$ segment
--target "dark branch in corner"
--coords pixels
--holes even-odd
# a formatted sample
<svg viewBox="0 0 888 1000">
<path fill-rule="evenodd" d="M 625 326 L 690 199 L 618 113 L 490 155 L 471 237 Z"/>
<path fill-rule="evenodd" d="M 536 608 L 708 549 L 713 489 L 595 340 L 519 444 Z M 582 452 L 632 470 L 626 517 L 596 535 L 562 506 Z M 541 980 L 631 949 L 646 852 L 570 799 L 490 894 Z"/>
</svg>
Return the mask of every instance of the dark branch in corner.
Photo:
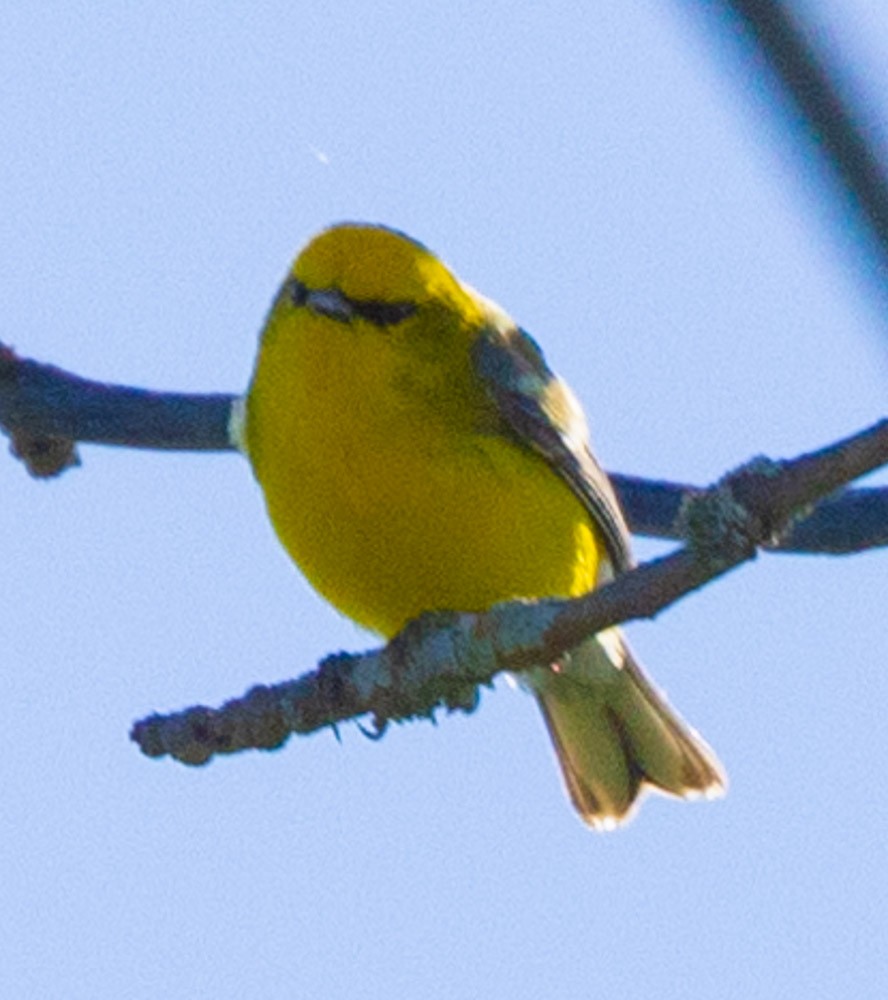
<svg viewBox="0 0 888 1000">
<path fill-rule="evenodd" d="M 87 380 L 54 366 L 22 358 L 0 342 L 0 428 L 12 438 L 12 451 L 35 477 L 56 476 L 78 462 L 74 445 L 78 442 L 153 449 L 209 451 L 232 450 L 227 429 L 233 394 L 185 394 L 156 392 Z M 803 519 L 798 520 L 779 541 L 765 546 L 773 551 L 830 554 L 845 554 L 888 545 L 888 489 L 851 489 L 825 499 Z M 684 535 L 678 516 L 684 502 L 703 491 L 695 486 L 613 474 L 612 478 L 634 533 L 653 537 L 680 540 Z"/>
<path fill-rule="evenodd" d="M 595 592 L 571 601 L 510 602 L 483 614 L 435 613 L 414 621 L 386 647 L 361 655 L 339 654 L 328 658 L 315 670 L 295 680 L 271 686 L 258 686 L 218 709 L 200 706 L 167 716 L 153 715 L 135 724 L 131 736 L 145 754 L 152 757 L 170 756 L 186 764 L 203 764 L 216 755 L 281 746 L 292 733 L 306 733 L 369 713 L 378 732 L 392 721 L 431 716 L 436 708 L 470 711 L 477 703 L 477 689 L 503 670 L 516 671 L 554 661 L 588 635 L 623 621 L 652 617 L 668 605 L 756 555 L 759 548 L 774 541 L 802 508 L 888 461 L 888 419 L 863 432 L 815 453 L 781 464 L 757 458 L 688 502 L 681 515 L 690 544 L 671 555 L 642 565 Z"/>
<path fill-rule="evenodd" d="M 749 38 L 764 56 L 794 113 L 793 120 L 801 129 L 803 142 L 812 144 L 832 171 L 843 199 L 850 199 L 860 218 L 875 239 L 881 258 L 879 274 L 882 283 L 888 291 L 888 175 L 879 157 L 867 138 L 860 117 L 805 34 L 800 16 L 791 12 L 790 5 L 779 0 L 721 0 L 721 4 L 743 26 Z"/>
</svg>

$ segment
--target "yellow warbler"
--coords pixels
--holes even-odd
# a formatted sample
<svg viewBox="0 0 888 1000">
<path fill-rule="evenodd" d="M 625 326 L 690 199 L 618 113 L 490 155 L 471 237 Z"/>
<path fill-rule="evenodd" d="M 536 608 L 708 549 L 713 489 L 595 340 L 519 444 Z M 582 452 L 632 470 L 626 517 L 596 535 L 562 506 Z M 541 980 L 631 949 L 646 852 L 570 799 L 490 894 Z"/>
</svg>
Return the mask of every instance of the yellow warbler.
<svg viewBox="0 0 888 1000">
<path fill-rule="evenodd" d="M 537 345 L 504 311 L 463 283 L 425 247 L 395 230 L 347 223 L 323 231 L 303 249 L 274 301 L 263 334 L 236 438 L 250 460 L 279 539 L 314 587 L 342 613 L 388 638 L 426 610 L 480 611 L 504 599 L 580 595 L 631 565 L 628 532 L 610 483 L 590 451 L 583 414 L 567 386 L 550 371 Z M 646 677 L 616 628 L 582 642 L 556 665 L 543 664 L 523 676 L 539 701 L 574 805 L 587 824 L 608 829 L 628 817 L 646 787 L 683 797 L 716 795 L 725 787 L 721 768 L 709 748 L 684 724 Z"/>
</svg>

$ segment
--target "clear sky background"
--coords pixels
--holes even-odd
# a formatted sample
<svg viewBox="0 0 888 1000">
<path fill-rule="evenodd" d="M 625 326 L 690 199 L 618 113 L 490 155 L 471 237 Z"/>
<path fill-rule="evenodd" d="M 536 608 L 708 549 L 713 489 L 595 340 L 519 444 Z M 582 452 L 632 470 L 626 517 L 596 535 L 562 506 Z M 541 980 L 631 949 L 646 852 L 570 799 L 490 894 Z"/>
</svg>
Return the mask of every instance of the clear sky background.
<svg viewBox="0 0 888 1000">
<path fill-rule="evenodd" d="M 280 752 L 243 754 L 197 770 L 142 757 L 127 736 L 131 721 L 152 711 L 213 703 L 312 667 L 324 653 L 374 644 L 314 596 L 277 545 L 246 463 L 235 455 L 155 454 L 86 446 L 82 468 L 43 484 L 0 455 L 0 997 L 49 999 L 256 998 L 704 998 L 882 996 L 888 971 L 885 931 L 888 887 L 886 552 L 850 558 L 763 557 L 630 633 L 652 674 L 721 754 L 733 783 L 725 801 L 688 806 L 651 798 L 631 827 L 606 837 L 588 832 L 569 810 L 533 700 L 501 682 L 476 714 L 399 727 L 374 744 L 354 727 L 291 742 Z M 6 4 L 0 18 L 0 284 L 4 304 L 1 340 L 87 376 L 155 388 L 236 391 L 246 386 L 262 318 L 293 254 L 318 229 L 343 218 L 386 222 L 419 237 L 532 331 L 585 403 L 604 465 L 621 472 L 705 483 L 755 454 L 790 457 L 863 427 L 885 414 L 888 327 L 850 220 L 833 207 L 821 173 L 786 141 L 786 124 L 741 52 L 696 3 L 319 2 L 249 4 Z M 819 39 L 851 70 L 885 149 L 888 12 L 879 1 L 813 2 Z"/>
</svg>

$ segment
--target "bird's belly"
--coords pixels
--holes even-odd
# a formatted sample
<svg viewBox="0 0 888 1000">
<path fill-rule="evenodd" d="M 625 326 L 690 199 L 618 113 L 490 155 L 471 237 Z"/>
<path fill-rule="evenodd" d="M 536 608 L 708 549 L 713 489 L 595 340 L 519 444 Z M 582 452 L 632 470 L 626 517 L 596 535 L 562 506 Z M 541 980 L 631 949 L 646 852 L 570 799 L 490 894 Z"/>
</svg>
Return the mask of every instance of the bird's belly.
<svg viewBox="0 0 888 1000">
<path fill-rule="evenodd" d="M 482 610 L 499 601 L 517 597 L 564 596 L 585 592 L 595 584 L 601 542 L 583 505 L 543 459 L 503 438 L 482 435 L 438 440 L 425 429 L 404 440 L 348 441 L 334 437 L 277 455 L 274 470 L 265 470 L 262 480 L 270 515 L 280 539 L 313 586 L 338 609 L 362 625 L 386 635 L 394 634 L 409 620 L 425 610 Z"/>
</svg>

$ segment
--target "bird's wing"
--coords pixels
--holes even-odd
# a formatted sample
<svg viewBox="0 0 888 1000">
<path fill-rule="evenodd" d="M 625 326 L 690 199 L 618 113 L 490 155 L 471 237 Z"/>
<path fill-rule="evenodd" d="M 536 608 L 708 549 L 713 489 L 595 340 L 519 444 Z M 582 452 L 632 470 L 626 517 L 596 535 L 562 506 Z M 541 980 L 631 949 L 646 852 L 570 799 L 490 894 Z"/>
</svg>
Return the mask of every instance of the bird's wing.
<svg viewBox="0 0 888 1000">
<path fill-rule="evenodd" d="M 507 433 L 542 456 L 567 483 L 582 502 L 603 535 L 614 571 L 619 573 L 633 566 L 628 529 L 611 483 L 592 453 L 583 411 L 568 386 L 549 369 L 541 350 L 529 334 L 514 325 L 494 322 L 484 329 L 473 346 L 473 365 L 484 384 Z"/>
</svg>

